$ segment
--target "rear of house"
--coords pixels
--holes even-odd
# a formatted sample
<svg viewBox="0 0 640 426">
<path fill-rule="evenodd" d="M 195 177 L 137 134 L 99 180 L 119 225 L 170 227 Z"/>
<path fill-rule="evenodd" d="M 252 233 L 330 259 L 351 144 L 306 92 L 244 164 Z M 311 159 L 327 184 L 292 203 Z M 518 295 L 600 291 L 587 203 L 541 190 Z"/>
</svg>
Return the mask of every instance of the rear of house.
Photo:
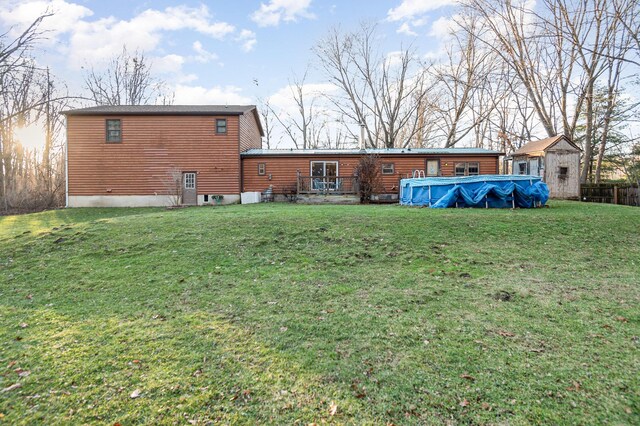
<svg viewBox="0 0 640 426">
<path fill-rule="evenodd" d="M 69 207 L 136 206 L 165 206 L 175 204 L 198 205 L 214 202 L 230 203 L 239 202 L 241 189 L 241 151 L 261 147 L 262 128 L 255 106 L 209 106 L 103 106 L 65 111 L 67 119 L 67 190 Z"/>
<path fill-rule="evenodd" d="M 242 153 L 242 178 L 243 192 L 264 191 L 269 188 L 277 195 L 286 195 L 301 190 L 305 192 L 349 192 L 360 158 L 365 155 L 376 154 L 380 158 L 382 179 L 382 194 L 398 194 L 400 179 L 419 173 L 426 176 L 464 176 L 499 173 L 499 152 L 475 148 L 425 149 L 408 149 L 329 150 L 272 150 L 252 149 Z"/>
</svg>

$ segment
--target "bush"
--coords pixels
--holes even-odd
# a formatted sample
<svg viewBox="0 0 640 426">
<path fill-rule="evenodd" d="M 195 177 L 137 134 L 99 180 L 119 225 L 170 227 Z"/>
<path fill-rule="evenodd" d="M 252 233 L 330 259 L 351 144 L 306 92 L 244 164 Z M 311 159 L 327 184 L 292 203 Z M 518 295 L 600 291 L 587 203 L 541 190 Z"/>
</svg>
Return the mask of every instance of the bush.
<svg viewBox="0 0 640 426">
<path fill-rule="evenodd" d="M 361 157 L 355 172 L 358 177 L 359 183 L 359 188 L 360 202 L 366 204 L 370 203 L 372 195 L 374 195 L 380 192 L 382 188 L 381 168 L 379 156 L 375 154 L 370 154 Z"/>
</svg>

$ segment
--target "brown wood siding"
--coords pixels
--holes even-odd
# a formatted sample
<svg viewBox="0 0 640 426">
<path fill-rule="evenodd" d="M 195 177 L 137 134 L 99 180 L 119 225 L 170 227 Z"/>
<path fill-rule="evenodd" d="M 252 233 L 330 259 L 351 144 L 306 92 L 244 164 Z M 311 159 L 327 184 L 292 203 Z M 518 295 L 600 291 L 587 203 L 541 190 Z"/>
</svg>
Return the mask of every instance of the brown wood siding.
<svg viewBox="0 0 640 426">
<path fill-rule="evenodd" d="M 240 151 L 242 152 L 251 149 L 258 149 L 262 148 L 262 141 L 260 133 L 253 110 L 246 112 L 239 117 L 240 127 Z"/>
<path fill-rule="evenodd" d="M 238 194 L 240 185 L 239 132 L 239 116 L 120 116 L 67 116 L 69 195 L 141 195 L 168 194 L 167 184 L 170 170 L 175 167 L 183 171 L 197 172 L 197 194 Z M 122 143 L 105 143 L 105 119 L 121 119 Z M 227 135 L 216 135 L 215 129 L 216 118 L 227 118 Z"/>
<path fill-rule="evenodd" d="M 339 161 L 339 176 L 349 176 L 353 174 L 359 160 L 360 156 L 356 155 L 328 155 L 298 156 L 283 155 L 281 156 L 260 156 L 243 158 L 243 191 L 263 191 L 272 185 L 275 193 L 279 193 L 285 188 L 292 188 L 296 186 L 296 171 L 300 170 L 302 176 L 310 176 L 310 161 Z M 463 156 L 457 156 L 451 155 L 443 156 L 410 154 L 404 156 L 398 155 L 380 155 L 381 163 L 393 163 L 395 171 L 394 175 L 382 175 L 382 180 L 385 192 L 392 193 L 398 191 L 399 180 L 412 174 L 413 170 L 425 170 L 427 159 L 440 159 L 442 176 L 454 176 L 454 162 L 479 162 L 480 174 L 498 174 L 498 157 L 493 155 Z M 258 163 L 266 163 L 266 175 L 258 175 Z"/>
</svg>

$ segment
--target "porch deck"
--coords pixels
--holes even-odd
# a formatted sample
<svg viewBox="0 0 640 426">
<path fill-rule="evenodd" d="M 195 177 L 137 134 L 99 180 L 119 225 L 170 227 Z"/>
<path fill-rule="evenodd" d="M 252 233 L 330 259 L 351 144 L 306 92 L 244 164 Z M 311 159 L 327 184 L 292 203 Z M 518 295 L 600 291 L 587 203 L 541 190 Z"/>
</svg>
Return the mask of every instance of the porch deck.
<svg viewBox="0 0 640 426">
<path fill-rule="evenodd" d="M 359 182 L 357 176 L 298 176 L 297 183 L 297 201 L 302 203 L 315 204 L 357 204 L 360 202 L 359 193 Z"/>
<path fill-rule="evenodd" d="M 297 183 L 297 195 L 357 195 L 359 192 L 359 182 L 357 176 L 298 176 Z"/>
</svg>

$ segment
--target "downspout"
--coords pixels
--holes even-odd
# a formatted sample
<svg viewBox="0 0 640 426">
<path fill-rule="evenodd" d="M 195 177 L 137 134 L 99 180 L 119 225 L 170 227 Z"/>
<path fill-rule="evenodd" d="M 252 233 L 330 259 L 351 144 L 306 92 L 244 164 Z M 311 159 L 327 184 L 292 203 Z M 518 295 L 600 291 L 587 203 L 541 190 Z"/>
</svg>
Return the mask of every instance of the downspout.
<svg viewBox="0 0 640 426">
<path fill-rule="evenodd" d="M 243 190 L 243 162 L 242 158 L 241 139 L 242 126 L 241 124 L 242 120 L 241 119 L 244 115 L 240 116 L 239 114 L 238 119 L 238 145 L 237 143 L 238 150 L 239 172 L 240 173 L 239 180 L 239 192 L 238 194 L 241 198 Z"/>
<path fill-rule="evenodd" d="M 69 189 L 68 166 L 68 117 L 67 115 L 65 122 L 66 126 L 66 130 L 65 135 L 66 135 L 65 142 L 65 208 L 69 208 Z"/>
</svg>

